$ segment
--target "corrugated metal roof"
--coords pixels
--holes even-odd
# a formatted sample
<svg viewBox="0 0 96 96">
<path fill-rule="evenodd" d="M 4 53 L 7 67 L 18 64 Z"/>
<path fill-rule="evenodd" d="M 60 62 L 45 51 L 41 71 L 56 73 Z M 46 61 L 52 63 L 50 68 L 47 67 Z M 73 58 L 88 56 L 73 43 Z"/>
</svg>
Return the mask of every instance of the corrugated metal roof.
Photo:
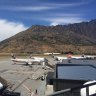
<svg viewBox="0 0 96 96">
<path fill-rule="evenodd" d="M 90 64 L 82 64 L 84 65 L 80 64 L 57 64 L 56 67 L 57 65 L 56 70 L 56 78 L 61 79 L 65 79 L 80 80 L 96 80 L 96 67 Z"/>
</svg>

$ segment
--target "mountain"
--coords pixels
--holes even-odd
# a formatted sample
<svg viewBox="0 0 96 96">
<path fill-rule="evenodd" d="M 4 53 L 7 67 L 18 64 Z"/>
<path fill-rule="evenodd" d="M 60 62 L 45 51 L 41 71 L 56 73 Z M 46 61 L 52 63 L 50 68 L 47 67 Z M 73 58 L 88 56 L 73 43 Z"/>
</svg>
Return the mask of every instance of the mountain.
<svg viewBox="0 0 96 96">
<path fill-rule="evenodd" d="M 66 52 L 71 51 L 75 53 L 79 53 L 92 54 L 96 54 L 96 20 L 92 20 L 88 22 L 75 23 L 75 24 L 64 25 L 50 26 L 34 25 L 28 29 L 13 36 L 12 37 L 5 40 L 1 42 L 0 43 L 0 52 L 18 52 L 22 53 L 24 52 L 31 53 L 35 53 L 52 52 Z"/>
</svg>

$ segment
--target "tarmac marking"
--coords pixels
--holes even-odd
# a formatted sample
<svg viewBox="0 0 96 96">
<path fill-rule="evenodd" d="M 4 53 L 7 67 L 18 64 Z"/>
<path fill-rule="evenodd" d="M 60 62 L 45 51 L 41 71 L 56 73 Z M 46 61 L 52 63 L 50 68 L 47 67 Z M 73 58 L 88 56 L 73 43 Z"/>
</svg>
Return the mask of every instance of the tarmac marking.
<svg viewBox="0 0 96 96">
<path fill-rule="evenodd" d="M 22 84 L 23 87 L 30 92 L 30 89 L 24 84 Z M 22 83 L 20 82 L 22 81 L 18 80 L 19 83 Z"/>
<path fill-rule="evenodd" d="M 9 70 L 7 69 L 3 69 L 5 70 L 0 70 L 0 73 L 3 73 Z"/>
<path fill-rule="evenodd" d="M 24 84 L 21 85 L 26 89 L 26 90 L 30 92 L 31 96 L 34 96 L 34 92 L 32 92 L 30 88 L 29 88 Z M 17 81 L 22 82 L 20 80 Z"/>
</svg>

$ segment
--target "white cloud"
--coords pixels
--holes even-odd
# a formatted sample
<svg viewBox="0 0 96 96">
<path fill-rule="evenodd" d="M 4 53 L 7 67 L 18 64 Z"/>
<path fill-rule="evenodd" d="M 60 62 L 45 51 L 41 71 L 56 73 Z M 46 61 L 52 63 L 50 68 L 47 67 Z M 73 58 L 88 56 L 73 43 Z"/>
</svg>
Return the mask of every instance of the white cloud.
<svg viewBox="0 0 96 96">
<path fill-rule="evenodd" d="M 55 22 L 53 22 L 49 25 L 54 26 L 59 25 L 59 23 Z"/>
<path fill-rule="evenodd" d="M 82 16 L 82 14 L 72 13 L 68 12 L 70 13 L 66 12 L 68 13 L 55 12 L 57 13 L 52 14 L 54 13 L 50 13 L 49 16 L 53 17 L 51 16 L 60 17 L 77 17 Z"/>
<path fill-rule="evenodd" d="M 50 23 L 50 25 L 55 25 L 53 26 L 60 24 L 64 24 L 77 23 L 81 22 L 85 19 L 78 17 L 72 17 L 68 16 L 70 17 L 60 17 L 48 18 L 42 20 L 49 21 Z"/>
<path fill-rule="evenodd" d="M 89 1 L 82 0 L 78 2 L 68 3 L 43 3 L 40 5 L 36 4 L 38 5 L 30 6 L 0 6 L 0 9 L 3 10 L 16 11 L 42 11 L 54 9 L 58 9 L 59 7 L 59 9 L 63 7 L 67 7 L 65 8 L 69 7 L 67 8 L 72 7 L 79 6 L 89 3 Z"/>
<path fill-rule="evenodd" d="M 26 29 L 28 28 L 21 23 L 18 23 L 5 20 L 4 19 L 0 19 L 0 41 L 1 41 L 14 35 L 21 31 L 25 30 Z"/>
<path fill-rule="evenodd" d="M 40 11 L 53 9 L 53 7 L 43 6 L 31 6 L 33 7 L 30 6 L 26 7 L 20 7 L 15 10 L 27 11 Z"/>
<path fill-rule="evenodd" d="M 0 9 L 12 11 L 41 11 L 53 9 L 56 7 L 49 6 L 45 6 L 41 5 L 43 6 L 17 6 L 19 7 L 14 6 L 10 6 L 4 7 L 6 6 L 0 7 Z"/>
<path fill-rule="evenodd" d="M 58 8 L 61 7 L 74 7 L 83 5 L 88 4 L 94 0 L 82 0 L 78 1 L 69 3 L 45 3 L 45 5 L 50 6 L 54 6 L 55 8 L 58 7 Z"/>
<path fill-rule="evenodd" d="M 38 4 L 36 4 L 32 6 L 28 5 L 30 6 L 15 6 L 17 5 L 13 6 L 0 6 L 0 10 L 4 10 L 15 11 L 42 11 L 54 9 L 59 9 L 63 7 L 69 8 L 70 7 L 75 7 L 83 5 L 88 4 L 94 0 L 79 0 L 81 1 L 71 2 L 66 3 L 62 2 L 63 3 L 59 2 L 61 3 L 47 3 L 43 2 L 41 5 L 41 2 L 38 6 Z"/>
</svg>

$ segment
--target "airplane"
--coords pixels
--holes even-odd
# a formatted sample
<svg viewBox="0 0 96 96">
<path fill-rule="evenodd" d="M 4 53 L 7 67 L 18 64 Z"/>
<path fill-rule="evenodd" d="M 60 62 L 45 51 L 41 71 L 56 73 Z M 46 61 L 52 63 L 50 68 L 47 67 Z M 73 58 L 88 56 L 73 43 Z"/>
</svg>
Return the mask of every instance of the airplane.
<svg viewBox="0 0 96 96">
<path fill-rule="evenodd" d="M 54 56 L 53 58 L 58 61 L 62 61 L 63 60 L 68 58 L 66 57 Z"/>
<path fill-rule="evenodd" d="M 80 56 L 73 56 L 70 58 L 79 60 L 82 59 L 86 59 L 85 55 L 84 57 Z"/>
<path fill-rule="evenodd" d="M 18 64 L 23 63 L 27 65 L 31 65 L 36 63 L 37 64 L 42 64 L 45 65 L 43 64 L 48 63 L 48 60 L 46 58 L 36 57 L 31 57 L 28 59 L 23 59 L 19 58 L 21 59 L 17 58 L 16 57 L 13 53 L 11 56 L 12 57 L 11 60 L 12 61 L 15 63 L 13 64 L 20 63 Z"/>
<path fill-rule="evenodd" d="M 96 59 L 96 56 L 89 55 L 85 55 L 85 58 L 88 59 Z"/>
<path fill-rule="evenodd" d="M 96 57 L 95 56 L 85 55 L 77 56 L 73 56 L 70 54 L 68 54 L 67 57 L 63 57 L 57 56 L 52 55 L 53 58 L 58 61 L 62 62 L 63 60 L 70 59 L 83 60 L 91 59 L 95 59 Z"/>
</svg>

